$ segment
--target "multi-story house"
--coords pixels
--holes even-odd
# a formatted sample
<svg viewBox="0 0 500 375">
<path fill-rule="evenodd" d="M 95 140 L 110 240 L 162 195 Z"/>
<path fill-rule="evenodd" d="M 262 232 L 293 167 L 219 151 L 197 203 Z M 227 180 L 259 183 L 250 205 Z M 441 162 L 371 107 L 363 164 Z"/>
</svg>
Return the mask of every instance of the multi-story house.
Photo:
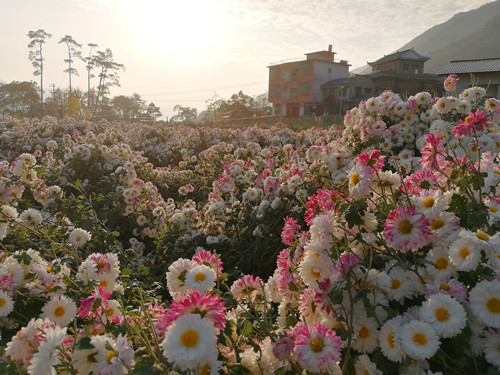
<svg viewBox="0 0 500 375">
<path fill-rule="evenodd" d="M 335 52 L 332 51 L 332 46 L 330 45 L 327 51 L 321 51 L 305 54 L 306 58 L 293 59 L 269 64 L 269 101 L 273 106 L 273 114 L 278 115 L 295 117 L 313 115 L 323 103 L 324 99 L 324 93 L 321 89 L 321 85 L 330 80 L 341 78 L 347 78 L 350 65 L 344 60 L 337 62 L 334 61 Z"/>
<path fill-rule="evenodd" d="M 443 91 L 443 78 L 433 74 L 424 73 L 424 64 L 429 58 L 421 55 L 413 49 L 397 52 L 383 57 L 373 62 L 367 63 L 372 67 L 372 72 L 364 75 L 351 75 L 348 79 L 332 80 L 324 83 L 321 87 L 324 93 L 326 110 L 331 113 L 342 114 L 348 109 L 355 106 L 362 100 L 379 95 L 386 90 L 390 90 L 405 98 L 422 91 L 427 91 L 434 95 L 440 95 Z"/>
</svg>

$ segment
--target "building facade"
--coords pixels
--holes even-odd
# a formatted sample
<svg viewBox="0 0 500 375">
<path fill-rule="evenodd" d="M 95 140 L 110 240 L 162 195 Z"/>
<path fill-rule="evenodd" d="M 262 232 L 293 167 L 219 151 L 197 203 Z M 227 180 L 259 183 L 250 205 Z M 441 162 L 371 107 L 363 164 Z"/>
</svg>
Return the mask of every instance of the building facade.
<svg viewBox="0 0 500 375">
<path fill-rule="evenodd" d="M 321 85 L 328 81 L 339 78 L 347 78 L 349 71 L 349 64 L 344 60 L 337 62 L 334 61 L 335 52 L 333 52 L 330 45 L 327 51 L 321 51 L 305 54 L 306 58 L 295 59 L 287 61 L 283 61 L 269 65 L 269 101 L 273 106 L 273 114 L 277 115 L 293 117 L 311 116 L 317 113 L 322 105 L 324 100 L 324 93 L 321 89 Z"/>
<path fill-rule="evenodd" d="M 325 110 L 331 113 L 343 115 L 347 109 L 357 106 L 360 101 L 379 95 L 384 91 L 389 90 L 400 95 L 403 99 L 412 96 L 419 92 L 426 91 L 435 96 L 443 94 L 443 78 L 433 74 L 424 73 L 424 64 L 429 58 L 419 54 L 413 49 L 399 51 L 372 62 L 367 63 L 372 67 L 371 73 L 362 75 L 351 74 L 347 79 L 326 81 L 321 87 L 325 98 Z"/>
<path fill-rule="evenodd" d="M 456 74 L 459 79 L 457 83 L 457 92 L 460 92 L 467 88 L 475 86 L 480 86 L 486 89 L 486 96 L 500 99 L 500 58 L 484 58 L 486 59 L 460 60 L 450 61 L 448 64 L 438 71 L 438 75 L 445 77 L 451 74 Z"/>
</svg>

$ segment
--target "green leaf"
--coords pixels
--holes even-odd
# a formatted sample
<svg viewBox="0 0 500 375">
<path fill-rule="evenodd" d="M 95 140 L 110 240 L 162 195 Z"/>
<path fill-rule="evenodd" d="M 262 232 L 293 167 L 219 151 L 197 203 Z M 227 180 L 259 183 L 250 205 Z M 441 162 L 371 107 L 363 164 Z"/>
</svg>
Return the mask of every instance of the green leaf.
<svg viewBox="0 0 500 375">
<path fill-rule="evenodd" d="M 89 337 L 82 337 L 78 342 L 76 347 L 80 350 L 91 349 L 95 348 L 94 347 L 91 343 L 91 338 Z"/>
</svg>

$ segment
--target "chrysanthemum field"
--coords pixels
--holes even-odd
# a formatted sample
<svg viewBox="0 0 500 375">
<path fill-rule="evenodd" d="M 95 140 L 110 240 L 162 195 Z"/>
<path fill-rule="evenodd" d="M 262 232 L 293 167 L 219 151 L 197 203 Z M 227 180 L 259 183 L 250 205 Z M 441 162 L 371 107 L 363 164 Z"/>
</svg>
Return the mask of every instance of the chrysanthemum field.
<svg viewBox="0 0 500 375">
<path fill-rule="evenodd" d="M 233 129 L 129 123 L 90 122 L 81 118 L 5 119 L 0 122 L 0 374 L 357 374 L 500 374 L 500 101 L 486 98 L 484 88 L 472 87 L 461 93 L 454 92 L 454 76 L 445 81 L 448 97 L 434 97 L 425 91 L 406 99 L 387 91 L 346 112 L 344 124 L 295 132 L 285 127 Z"/>
</svg>

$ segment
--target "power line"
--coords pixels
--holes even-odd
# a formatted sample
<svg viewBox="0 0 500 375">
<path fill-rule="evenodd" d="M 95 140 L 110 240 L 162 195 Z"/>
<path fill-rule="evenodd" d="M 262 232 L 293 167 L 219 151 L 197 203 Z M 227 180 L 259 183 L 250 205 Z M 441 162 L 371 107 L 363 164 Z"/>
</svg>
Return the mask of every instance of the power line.
<svg viewBox="0 0 500 375">
<path fill-rule="evenodd" d="M 206 89 L 202 89 L 186 91 L 160 93 L 146 94 L 142 94 L 142 96 L 151 96 L 172 95 L 188 94 L 195 93 L 208 92 L 212 91 L 230 89 L 259 85 L 264 84 L 268 84 L 266 83 L 268 82 L 265 81 L 261 82 L 257 82 L 242 84 L 231 86 L 215 88 Z"/>
</svg>

